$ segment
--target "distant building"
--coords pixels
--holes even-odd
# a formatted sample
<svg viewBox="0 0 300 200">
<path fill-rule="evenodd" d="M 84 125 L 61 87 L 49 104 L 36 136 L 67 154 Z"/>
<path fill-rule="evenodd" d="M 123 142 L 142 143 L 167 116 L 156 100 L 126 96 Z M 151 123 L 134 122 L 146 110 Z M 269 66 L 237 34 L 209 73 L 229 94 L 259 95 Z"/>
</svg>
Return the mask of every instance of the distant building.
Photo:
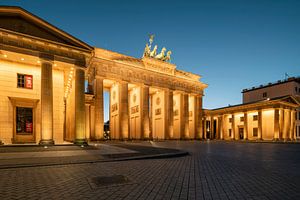
<svg viewBox="0 0 300 200">
<path fill-rule="evenodd" d="M 243 96 L 243 103 L 249 103 L 263 100 L 275 98 L 289 95 L 293 96 L 298 97 L 300 96 L 300 77 L 292 77 L 285 80 L 280 80 L 274 83 L 269 83 L 266 85 L 261 85 L 258 87 L 254 87 L 247 89 L 242 90 Z"/>
<path fill-rule="evenodd" d="M 250 89 L 245 89 L 242 91 L 243 95 L 243 104 L 242 104 L 209 110 L 205 110 L 204 131 L 204 137 L 213 139 L 254 140 L 293 140 L 300 139 L 300 113 L 299 109 L 300 95 L 300 78 L 293 77 L 288 79 L 274 83 L 270 83 L 266 85 L 261 85 L 258 87 L 253 87 Z"/>
</svg>

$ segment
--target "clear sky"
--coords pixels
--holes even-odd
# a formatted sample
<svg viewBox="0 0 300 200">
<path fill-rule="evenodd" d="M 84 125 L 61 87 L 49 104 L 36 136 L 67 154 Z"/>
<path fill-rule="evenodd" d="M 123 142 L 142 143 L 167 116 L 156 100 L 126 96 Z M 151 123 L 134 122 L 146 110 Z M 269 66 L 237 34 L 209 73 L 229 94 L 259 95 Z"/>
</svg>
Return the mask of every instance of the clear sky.
<svg viewBox="0 0 300 200">
<path fill-rule="evenodd" d="M 176 64 L 177 68 L 195 73 L 202 76 L 201 80 L 210 86 L 205 90 L 204 108 L 214 108 L 241 103 L 241 93 L 242 89 L 279 80 L 285 78 L 285 73 L 291 76 L 300 76 L 300 0 L 210 0 L 206 1 L 172 0 L 109 0 L 104 1 L 98 0 L 42 0 L 10 1 L 1 0 L 0 5 L 15 5 L 20 6 L 65 31 L 91 45 L 122 53 L 130 56 L 141 57 L 150 32 L 155 34 L 154 43 L 159 46 L 159 50 L 163 47 L 172 50 L 172 63 Z"/>
</svg>

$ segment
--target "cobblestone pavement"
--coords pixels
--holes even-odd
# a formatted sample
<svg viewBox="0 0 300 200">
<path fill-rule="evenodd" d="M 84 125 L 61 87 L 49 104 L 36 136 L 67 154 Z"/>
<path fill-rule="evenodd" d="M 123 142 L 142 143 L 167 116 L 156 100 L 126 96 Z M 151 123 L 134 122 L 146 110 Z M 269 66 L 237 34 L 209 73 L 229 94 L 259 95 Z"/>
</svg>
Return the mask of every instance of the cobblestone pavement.
<svg viewBox="0 0 300 200">
<path fill-rule="evenodd" d="M 57 166 L 10 169 L 0 169 L 0 199 L 129 199 L 281 199 L 300 199 L 300 146 L 296 144 L 280 144 L 217 142 L 206 142 L 192 141 L 174 142 L 158 142 L 152 143 L 153 146 L 183 149 L 190 152 L 189 156 L 171 158 L 123 161 L 99 163 Z M 147 143 L 140 143 L 146 146 L 151 144 Z M 116 181 L 115 183 L 109 181 Z"/>
</svg>

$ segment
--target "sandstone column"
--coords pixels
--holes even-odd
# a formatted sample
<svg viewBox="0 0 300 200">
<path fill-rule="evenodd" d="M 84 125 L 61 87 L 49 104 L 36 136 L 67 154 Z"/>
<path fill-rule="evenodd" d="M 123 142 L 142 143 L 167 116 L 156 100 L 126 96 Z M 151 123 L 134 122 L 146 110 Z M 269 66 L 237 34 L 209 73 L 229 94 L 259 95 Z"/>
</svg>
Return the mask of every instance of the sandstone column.
<svg viewBox="0 0 300 200">
<path fill-rule="evenodd" d="M 202 119 L 203 115 L 202 104 L 202 96 L 198 95 L 200 96 L 196 96 L 195 100 L 196 102 L 196 108 L 194 112 L 194 113 L 196 117 L 196 124 L 195 122 L 196 126 L 195 128 L 196 134 L 196 139 L 200 139 L 204 138 L 203 135 Z"/>
<path fill-rule="evenodd" d="M 262 140 L 262 110 L 260 110 L 262 109 L 258 110 L 258 140 Z"/>
<path fill-rule="evenodd" d="M 220 139 L 223 140 L 224 139 L 225 127 L 225 121 L 226 123 L 225 118 L 226 120 L 225 115 L 224 113 L 221 118 L 221 126 Z"/>
<path fill-rule="evenodd" d="M 183 115 L 184 131 L 184 139 L 188 139 L 189 137 L 189 109 L 188 94 L 184 93 L 183 96 Z"/>
<path fill-rule="evenodd" d="M 279 130 L 280 132 L 279 127 L 279 118 L 280 118 L 279 114 L 279 110 L 280 109 L 276 108 L 274 110 L 274 140 L 279 140 Z"/>
<path fill-rule="evenodd" d="M 153 125 L 153 94 L 152 96 L 149 92 L 150 100 L 150 110 L 149 117 L 150 115 L 149 119 L 150 117 L 149 121 L 150 121 L 149 125 L 150 133 L 149 137 L 152 141 L 153 139 L 153 129 L 152 131 Z"/>
<path fill-rule="evenodd" d="M 203 119 L 203 139 L 206 139 L 207 137 L 207 130 L 206 121 L 206 117 L 204 114 Z"/>
<path fill-rule="evenodd" d="M 119 101 L 120 109 L 119 111 L 120 115 L 120 138 L 124 140 L 128 139 L 129 128 L 129 124 L 128 99 L 128 83 L 126 82 L 121 82 L 119 85 L 119 97 L 120 103 Z"/>
<path fill-rule="evenodd" d="M 280 108 L 280 114 L 279 118 L 280 116 L 279 123 L 279 140 L 282 140 L 283 136 L 284 126 L 284 109 Z"/>
<path fill-rule="evenodd" d="M 165 122 L 166 132 L 165 137 L 166 139 L 170 139 L 173 138 L 173 123 L 174 119 L 173 108 L 173 91 L 169 89 L 167 90 L 165 90 L 165 104 L 166 118 Z"/>
<path fill-rule="evenodd" d="M 212 139 L 214 139 L 214 136 L 213 138 L 214 134 L 214 130 L 215 132 L 214 125 L 214 116 L 211 116 L 210 119 L 210 134 L 209 138 Z"/>
<path fill-rule="evenodd" d="M 142 88 L 142 120 L 143 120 L 142 124 L 143 130 L 143 134 L 142 138 L 145 139 L 149 139 L 150 135 L 150 127 L 149 110 L 149 86 L 145 85 Z"/>
<path fill-rule="evenodd" d="M 90 107 L 92 107 L 88 104 L 85 104 L 85 112 L 86 128 L 86 132 L 85 130 L 86 135 L 87 136 L 85 136 L 88 141 L 91 137 L 91 125 L 90 114 L 91 116 Z"/>
<path fill-rule="evenodd" d="M 244 140 L 248 140 L 248 116 L 247 112 L 244 112 Z"/>
<path fill-rule="evenodd" d="M 292 109 L 290 113 L 291 113 L 290 119 L 291 117 L 290 124 L 291 122 L 290 127 L 290 131 L 289 136 L 290 140 L 294 140 L 295 138 L 294 130 L 295 124 L 295 111 L 293 110 Z"/>
<path fill-rule="evenodd" d="M 95 99 L 95 105 L 94 115 L 95 138 L 93 139 L 99 140 L 103 139 L 104 121 L 104 115 L 103 96 L 103 78 L 97 77 L 96 76 L 95 83 L 94 91 Z"/>
<path fill-rule="evenodd" d="M 218 116 L 218 128 L 217 135 L 217 139 L 221 139 L 222 129 L 222 116 Z"/>
<path fill-rule="evenodd" d="M 231 124 L 231 128 L 232 136 L 231 136 L 234 141 L 236 137 L 235 136 L 235 116 L 233 113 L 231 117 L 232 121 Z"/>
<path fill-rule="evenodd" d="M 53 135 L 53 89 L 52 70 L 53 58 L 44 58 L 44 55 L 41 59 L 41 139 L 39 143 L 41 145 L 52 145 L 54 144 Z"/>
<path fill-rule="evenodd" d="M 87 144 L 85 134 L 85 86 L 84 81 L 85 83 L 85 74 L 84 70 L 80 68 L 76 68 L 75 81 L 75 139 L 74 143 L 78 145 L 85 145 Z"/>
<path fill-rule="evenodd" d="M 284 109 L 284 126 L 283 135 L 283 139 L 286 140 L 284 141 L 289 140 L 289 135 L 290 127 L 291 117 L 290 110 L 288 109 Z"/>
</svg>

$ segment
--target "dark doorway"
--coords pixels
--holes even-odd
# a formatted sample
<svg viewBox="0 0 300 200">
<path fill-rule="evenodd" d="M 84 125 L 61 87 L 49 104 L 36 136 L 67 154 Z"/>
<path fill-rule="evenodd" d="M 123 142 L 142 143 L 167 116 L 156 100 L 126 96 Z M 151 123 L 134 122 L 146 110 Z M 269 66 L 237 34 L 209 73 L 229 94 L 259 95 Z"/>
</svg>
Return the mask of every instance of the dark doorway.
<svg viewBox="0 0 300 200">
<path fill-rule="evenodd" d="M 239 128 L 239 139 L 244 139 L 244 128 Z"/>
<path fill-rule="evenodd" d="M 212 139 L 216 139 L 217 137 L 216 138 L 217 126 L 217 120 L 213 120 L 213 130 L 212 128 L 213 132 L 213 136 Z"/>
</svg>

